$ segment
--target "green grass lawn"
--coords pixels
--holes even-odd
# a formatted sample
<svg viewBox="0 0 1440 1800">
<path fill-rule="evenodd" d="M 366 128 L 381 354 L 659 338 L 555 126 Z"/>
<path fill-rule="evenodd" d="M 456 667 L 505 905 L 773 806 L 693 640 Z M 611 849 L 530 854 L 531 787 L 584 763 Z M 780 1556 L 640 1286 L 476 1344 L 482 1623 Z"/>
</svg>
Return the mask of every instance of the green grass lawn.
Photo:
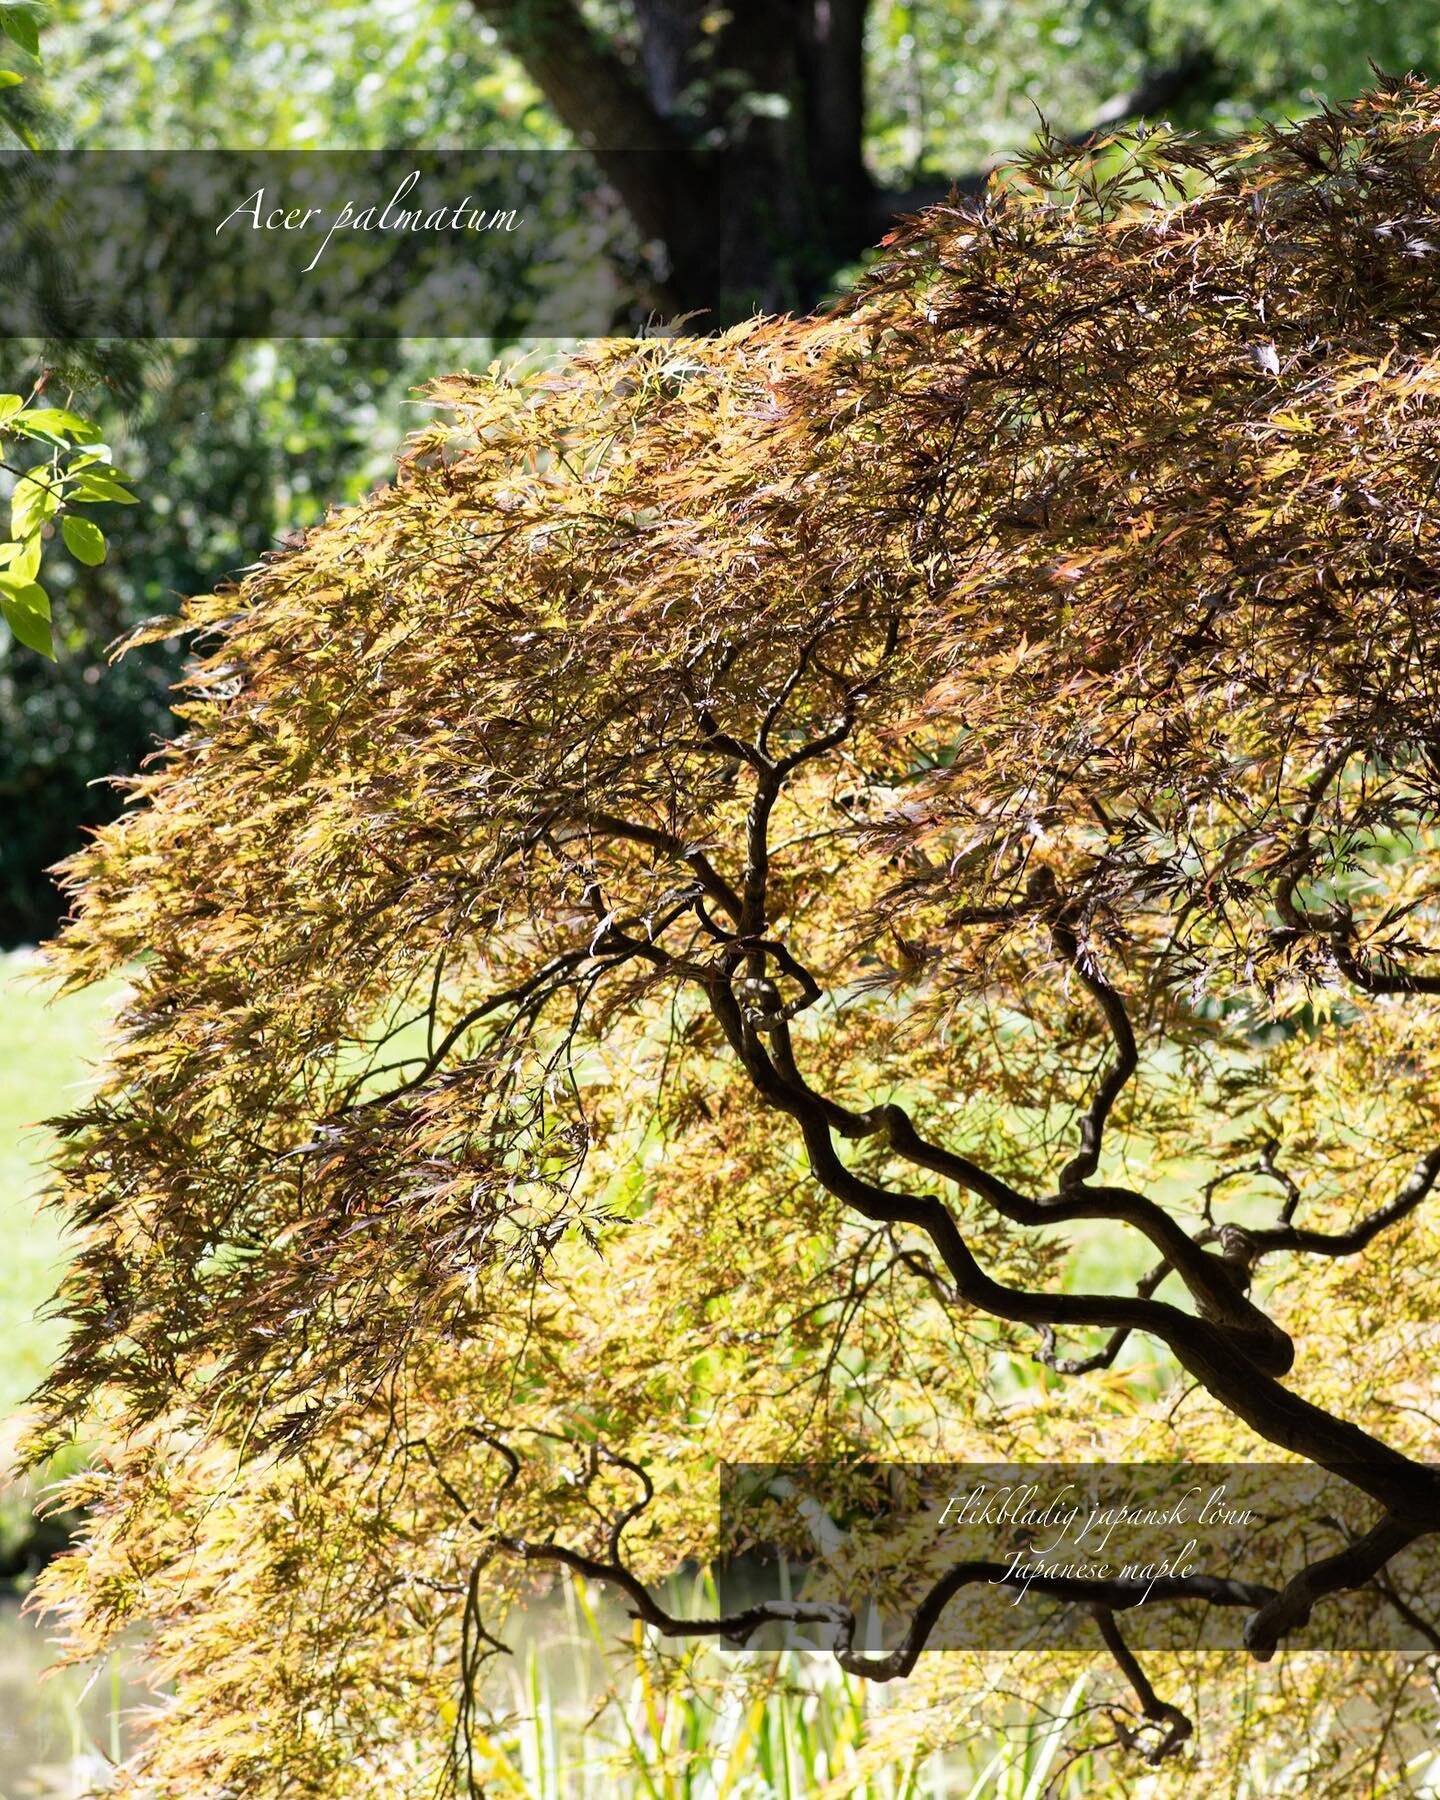
<svg viewBox="0 0 1440 1800">
<path fill-rule="evenodd" d="M 0 954 L 0 1244 L 0 1418 L 7 1418 L 47 1371 L 61 1331 L 57 1324 L 35 1316 L 54 1288 L 62 1253 L 58 1220 L 39 1206 L 50 1139 L 39 1123 L 70 1108 L 83 1095 L 118 993 L 115 988 L 102 988 L 57 1000 L 48 998 L 31 954 Z"/>
</svg>

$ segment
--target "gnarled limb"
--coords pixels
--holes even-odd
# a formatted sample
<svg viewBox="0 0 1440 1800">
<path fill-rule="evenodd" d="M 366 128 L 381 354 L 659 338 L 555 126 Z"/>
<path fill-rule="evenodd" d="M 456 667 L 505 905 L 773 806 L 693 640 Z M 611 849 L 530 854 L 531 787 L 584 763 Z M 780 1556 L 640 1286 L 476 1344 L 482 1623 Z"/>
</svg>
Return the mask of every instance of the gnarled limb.
<svg viewBox="0 0 1440 1800">
<path fill-rule="evenodd" d="M 1391 1201 L 1368 1214 L 1346 1230 L 1332 1233 L 1296 1226 L 1288 1220 L 1270 1228 L 1244 1228 L 1240 1233 L 1249 1251 L 1256 1256 L 1285 1251 L 1340 1257 L 1362 1252 L 1381 1232 L 1410 1216 L 1430 1194 L 1440 1176 L 1440 1145 L 1423 1155 Z"/>
<path fill-rule="evenodd" d="M 1245 1644 L 1257 1661 L 1269 1661 L 1282 1638 L 1306 1624 L 1318 1598 L 1363 1585 L 1372 1579 L 1392 1558 L 1423 1534 L 1423 1527 L 1387 1516 L 1354 1544 L 1300 1571 L 1246 1623 Z"/>
<path fill-rule="evenodd" d="M 1163 1727 L 1163 1732 L 1157 1743 L 1146 1751 L 1147 1760 L 1156 1765 L 1178 1751 L 1193 1734 L 1193 1723 L 1183 1711 L 1160 1698 L 1121 1634 L 1112 1607 L 1098 1604 L 1091 1609 L 1108 1649 L 1134 1690 L 1145 1718 Z M 1138 1734 L 1122 1731 L 1121 1736 L 1127 1747 L 1135 1747 Z"/>
<path fill-rule="evenodd" d="M 528 1562 L 551 1563 L 622 1593 L 633 1617 L 669 1637 L 723 1639 L 742 1647 L 769 1624 L 813 1625 L 827 1629 L 836 1661 L 850 1674 L 882 1683 L 906 1677 L 930 1644 L 947 1606 L 970 1586 L 1001 1586 L 1084 1607 L 1095 1619 L 1107 1649 L 1135 1693 L 1145 1720 L 1162 1729 L 1154 1743 L 1143 1743 L 1139 1730 L 1119 1730 L 1120 1741 L 1156 1764 L 1179 1751 L 1193 1733 L 1193 1723 L 1181 1709 L 1161 1698 L 1122 1635 L 1116 1616 L 1144 1604 L 1193 1602 L 1252 1611 L 1245 1628 L 1246 1645 L 1258 1661 L 1268 1660 L 1281 1637 L 1305 1624 L 1317 1599 L 1373 1582 L 1389 1559 L 1419 1534 L 1388 1518 L 1352 1546 L 1299 1572 L 1282 1588 L 1199 1572 L 1163 1576 L 1159 1579 L 1080 1577 L 1017 1572 L 1012 1564 L 981 1558 L 960 1560 L 940 1576 L 918 1602 L 898 1643 L 887 1652 L 863 1651 L 854 1646 L 858 1623 L 854 1610 L 840 1603 L 768 1600 L 713 1618 L 684 1617 L 662 1605 L 625 1562 L 623 1536 L 653 1499 L 653 1488 L 644 1467 L 599 1445 L 588 1448 L 591 1470 L 603 1463 L 625 1470 L 637 1479 L 639 1497 L 612 1515 L 603 1556 L 580 1551 L 550 1538 L 538 1541 L 497 1530 L 492 1543 Z M 515 1453 L 495 1434 L 476 1434 L 507 1460 L 501 1493 L 513 1484 L 518 1463 Z M 487 1527 L 447 1480 L 445 1490 L 464 1518 L 481 1531 Z"/>
</svg>

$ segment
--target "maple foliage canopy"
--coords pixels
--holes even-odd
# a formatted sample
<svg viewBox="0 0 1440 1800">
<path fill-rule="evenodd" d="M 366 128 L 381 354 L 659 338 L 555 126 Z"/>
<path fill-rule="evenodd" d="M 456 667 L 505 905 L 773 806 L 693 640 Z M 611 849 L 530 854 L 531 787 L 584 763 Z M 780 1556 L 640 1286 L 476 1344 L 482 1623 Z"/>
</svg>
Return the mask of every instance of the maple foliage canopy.
<svg viewBox="0 0 1440 1800">
<path fill-rule="evenodd" d="M 1285 1664 L 1286 1633 L 1440 1525 L 1430 1388 L 1436 1318 L 1440 1031 L 1440 577 L 1435 496 L 1440 385 L 1440 99 L 1413 80 L 1288 128 L 1215 148 L 1159 132 L 1035 155 L 973 203 L 930 209 L 893 236 L 855 296 L 830 316 L 586 350 L 554 369 L 447 378 L 389 485 L 185 615 L 201 652 L 178 738 L 68 873 L 78 909 L 54 956 L 72 983 L 124 973 L 131 985 L 100 1091 L 66 1126 L 62 1204 L 81 1235 L 60 1299 L 71 1337 L 41 1402 L 36 1454 L 79 1425 L 102 1433 L 87 1540 L 44 1579 L 81 1656 L 141 1618 L 175 1694 L 126 1773 L 130 1793 L 378 1795 L 472 1781 L 490 1630 L 537 1562 L 597 1575 L 673 1639 L 706 1627 L 667 1614 L 642 1585 L 719 1548 L 712 1473 L 721 1457 L 1300 1458 L 1344 1474 L 1372 1506 L 1373 1527 L 1334 1568 L 1280 1574 L 1250 1608 L 1250 1660 L 1138 1667 L 1121 1637 L 1125 1596 L 1097 1591 L 1116 1706 L 1175 1793 L 1201 1763 L 1303 1750 L 1325 1670 Z M 1352 1794 L 1355 1767 L 1401 1767 L 1430 1700 L 1412 1660 L 1374 1656 L 1354 1678 L 1373 1711 L 1311 1790 Z M 879 1674 L 910 1676 L 906 1741 L 943 1742 L 996 1694 L 916 1644 Z"/>
</svg>

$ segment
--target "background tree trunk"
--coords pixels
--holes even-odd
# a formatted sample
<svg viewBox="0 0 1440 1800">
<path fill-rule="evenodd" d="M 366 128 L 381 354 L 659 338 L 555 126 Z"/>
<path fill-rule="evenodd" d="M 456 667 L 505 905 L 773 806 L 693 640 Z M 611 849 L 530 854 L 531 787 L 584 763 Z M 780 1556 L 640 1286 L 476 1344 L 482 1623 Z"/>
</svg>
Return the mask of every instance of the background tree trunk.
<svg viewBox="0 0 1440 1800">
<path fill-rule="evenodd" d="M 573 0 L 474 0 L 578 142 L 591 150 L 643 234 L 664 244 L 667 299 L 680 310 L 702 310 L 711 325 L 755 310 L 805 307 L 821 294 L 836 268 L 857 254 L 872 236 L 871 184 L 863 161 L 865 0 L 732 0 L 722 8 L 710 0 L 633 0 L 639 53 L 630 59 L 593 29 Z"/>
</svg>

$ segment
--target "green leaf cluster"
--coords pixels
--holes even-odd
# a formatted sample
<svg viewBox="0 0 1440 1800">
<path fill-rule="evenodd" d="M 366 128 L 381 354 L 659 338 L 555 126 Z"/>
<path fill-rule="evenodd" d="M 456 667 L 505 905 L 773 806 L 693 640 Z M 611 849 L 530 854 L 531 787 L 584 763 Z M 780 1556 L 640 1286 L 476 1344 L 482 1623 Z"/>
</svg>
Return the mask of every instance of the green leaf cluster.
<svg viewBox="0 0 1440 1800">
<path fill-rule="evenodd" d="M 56 655 L 50 595 L 38 580 L 45 551 L 58 523 L 64 545 L 76 561 L 90 568 L 105 562 L 107 547 L 102 527 L 75 509 L 98 504 L 136 504 L 136 496 L 125 486 L 94 423 L 69 408 L 36 403 L 38 395 L 0 394 L 0 453 L 21 447 L 43 453 L 16 465 L 5 454 L 3 466 L 14 476 L 9 499 L 9 536 L 0 540 L 0 612 L 19 642 L 53 660 Z"/>
</svg>

